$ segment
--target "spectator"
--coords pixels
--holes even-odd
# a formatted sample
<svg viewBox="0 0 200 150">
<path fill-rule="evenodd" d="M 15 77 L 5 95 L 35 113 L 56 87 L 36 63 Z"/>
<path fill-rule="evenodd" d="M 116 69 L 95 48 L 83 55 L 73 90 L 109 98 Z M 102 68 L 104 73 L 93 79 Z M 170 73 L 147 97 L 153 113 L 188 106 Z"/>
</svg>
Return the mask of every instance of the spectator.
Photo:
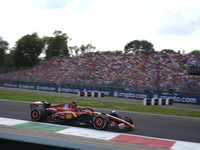
<svg viewBox="0 0 200 150">
<path fill-rule="evenodd" d="M 113 55 L 102 55 L 98 56 L 90 55 L 82 56 L 64 57 L 66 56 L 58 57 L 54 57 L 49 60 L 42 63 L 28 70 L 24 70 L 6 74 L 0 75 L 2 77 L 17 79 L 22 79 L 32 81 L 47 81 L 51 83 L 59 84 L 63 82 L 74 83 L 82 83 L 92 85 L 105 85 L 103 86 L 111 85 L 128 87 L 132 87 L 134 89 L 154 89 L 157 84 L 159 88 L 165 90 L 173 87 L 177 88 L 181 85 L 192 80 L 200 83 L 200 78 L 191 76 L 187 74 L 187 60 L 191 61 L 194 66 L 194 62 L 199 61 L 200 63 L 200 56 L 196 59 L 195 55 L 189 54 L 182 55 L 178 54 L 171 54 L 165 53 L 165 55 L 160 54 L 148 55 L 129 55 L 125 56 Z"/>
</svg>

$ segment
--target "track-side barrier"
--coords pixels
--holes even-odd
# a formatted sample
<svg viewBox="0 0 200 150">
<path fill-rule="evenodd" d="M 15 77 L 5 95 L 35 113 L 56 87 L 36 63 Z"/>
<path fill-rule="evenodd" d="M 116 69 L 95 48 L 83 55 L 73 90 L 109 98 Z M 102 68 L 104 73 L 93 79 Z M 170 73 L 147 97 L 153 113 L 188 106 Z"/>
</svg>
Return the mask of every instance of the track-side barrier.
<svg viewBox="0 0 200 150">
<path fill-rule="evenodd" d="M 143 101 L 143 105 L 172 105 L 173 103 L 173 99 L 168 99 L 170 98 L 165 99 L 159 98 L 161 99 L 155 98 L 144 98 Z"/>
<path fill-rule="evenodd" d="M 104 93 L 100 92 L 84 92 L 80 91 L 82 92 L 78 92 L 78 96 L 83 97 L 103 97 L 106 95 Z"/>
</svg>

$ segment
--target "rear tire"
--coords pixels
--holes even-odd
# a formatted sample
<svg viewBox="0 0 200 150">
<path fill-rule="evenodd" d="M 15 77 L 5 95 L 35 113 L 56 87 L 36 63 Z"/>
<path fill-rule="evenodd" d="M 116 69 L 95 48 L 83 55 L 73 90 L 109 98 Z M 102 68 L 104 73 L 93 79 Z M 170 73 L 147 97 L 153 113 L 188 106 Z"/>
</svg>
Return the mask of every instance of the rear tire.
<svg viewBox="0 0 200 150">
<path fill-rule="evenodd" d="M 31 117 L 33 121 L 42 121 L 45 117 L 45 110 L 39 107 L 35 107 L 37 108 L 33 108 L 31 111 Z"/>
<path fill-rule="evenodd" d="M 108 127 L 109 121 L 108 117 L 105 115 L 101 114 L 96 116 L 95 116 L 93 121 L 93 125 L 96 129 L 101 130 L 102 130 Z"/>
</svg>

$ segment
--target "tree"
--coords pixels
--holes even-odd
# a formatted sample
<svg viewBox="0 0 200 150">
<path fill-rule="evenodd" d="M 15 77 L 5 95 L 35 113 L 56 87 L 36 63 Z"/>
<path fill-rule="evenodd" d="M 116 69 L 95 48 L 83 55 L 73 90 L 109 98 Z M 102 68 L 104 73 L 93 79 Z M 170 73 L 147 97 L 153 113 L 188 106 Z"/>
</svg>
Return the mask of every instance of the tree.
<svg viewBox="0 0 200 150">
<path fill-rule="evenodd" d="M 6 61 L 7 61 L 5 57 L 5 52 L 8 48 L 8 44 L 9 45 L 7 41 L 4 41 L 2 37 L 0 37 L 0 66 L 2 66 L 2 67 L 6 65 Z"/>
<path fill-rule="evenodd" d="M 73 47 L 69 47 L 69 49 L 72 56 L 75 52 L 76 55 L 77 57 L 80 50 L 81 49 L 77 46 L 71 46 Z"/>
<path fill-rule="evenodd" d="M 81 54 L 85 54 L 86 48 L 87 47 L 83 45 L 80 47 L 81 53 Z"/>
<path fill-rule="evenodd" d="M 97 48 L 95 47 L 91 44 L 87 44 L 86 47 L 86 53 L 94 52 L 93 51 Z"/>
<path fill-rule="evenodd" d="M 79 54 L 80 48 L 78 46 L 74 46 L 74 50 L 77 56 L 78 56 L 78 52 Z"/>
<path fill-rule="evenodd" d="M 131 52 L 131 51 L 135 54 L 141 54 L 154 53 L 155 51 L 153 47 L 153 46 L 154 45 L 149 42 L 145 40 L 140 40 L 142 41 L 137 40 L 133 40 L 135 41 L 132 41 L 126 44 L 124 48 L 124 50 L 125 54 Z"/>
<path fill-rule="evenodd" d="M 51 58 L 53 56 L 52 51 L 53 46 L 52 45 L 54 44 L 52 44 L 54 40 L 54 38 L 52 37 L 45 37 L 47 36 L 43 37 L 45 43 L 45 47 L 47 47 L 45 51 L 46 55 L 46 59 Z"/>
<path fill-rule="evenodd" d="M 53 33 L 55 37 L 44 37 L 45 44 L 47 47 L 46 52 L 45 50 L 46 54 L 46 58 L 50 58 L 54 56 L 57 56 L 64 55 L 68 56 L 69 52 L 68 45 L 68 41 L 70 40 L 66 33 L 62 33 L 61 31 L 56 31 Z"/>
<path fill-rule="evenodd" d="M 123 53 L 123 51 L 117 50 L 113 52 L 116 54 L 114 55 L 122 55 Z"/>
<path fill-rule="evenodd" d="M 176 53 L 174 50 L 170 49 L 163 49 L 163 51 L 162 49 L 160 53 L 163 53 L 165 50 L 165 53 L 177 54 Z"/>
<path fill-rule="evenodd" d="M 9 54 L 5 54 L 6 64 L 6 66 L 11 67 L 15 66 L 13 64 L 13 60 L 14 56 L 13 58 L 14 53 L 15 52 L 11 49 Z"/>
<path fill-rule="evenodd" d="M 98 50 L 94 52 L 94 55 L 101 55 L 103 53 Z"/>
<path fill-rule="evenodd" d="M 194 50 L 190 53 L 193 54 L 200 54 L 200 50 Z"/>
<path fill-rule="evenodd" d="M 36 32 L 32 33 L 34 34 L 29 35 L 29 34 L 24 36 L 16 42 L 16 47 L 14 47 L 13 58 L 13 62 L 15 66 L 33 66 L 38 64 L 39 63 L 39 59 L 38 58 L 42 51 L 44 47 L 44 42 L 42 38 L 39 38 Z"/>
<path fill-rule="evenodd" d="M 80 48 L 81 53 L 84 54 L 89 53 L 93 53 L 93 51 L 97 48 L 95 47 L 91 44 L 86 44 L 88 45 L 82 45 Z"/>
<path fill-rule="evenodd" d="M 105 55 L 122 55 L 123 53 L 123 51 L 119 51 L 118 50 L 114 51 L 103 51 L 102 54 Z"/>
</svg>

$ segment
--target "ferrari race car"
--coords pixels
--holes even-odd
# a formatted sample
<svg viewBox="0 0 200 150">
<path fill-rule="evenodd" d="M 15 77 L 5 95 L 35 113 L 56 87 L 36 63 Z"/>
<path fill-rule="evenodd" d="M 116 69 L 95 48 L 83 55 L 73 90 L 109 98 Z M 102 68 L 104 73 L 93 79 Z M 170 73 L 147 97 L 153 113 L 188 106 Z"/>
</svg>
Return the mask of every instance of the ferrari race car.
<svg viewBox="0 0 200 150">
<path fill-rule="evenodd" d="M 44 101 L 38 101 L 40 102 L 35 102 L 30 104 L 31 110 L 31 117 L 33 121 L 46 121 L 56 123 L 56 122 L 63 123 L 69 125 L 91 125 L 100 130 L 106 129 L 108 127 L 120 129 L 128 129 L 132 130 L 135 128 L 131 119 L 125 116 L 125 120 L 123 120 L 118 112 L 114 111 L 113 111 L 109 114 L 107 114 L 99 112 L 95 112 L 95 110 L 89 107 L 77 107 L 76 102 L 73 102 L 69 104 L 57 105 L 52 106 L 51 103 L 48 103 Z"/>
</svg>

